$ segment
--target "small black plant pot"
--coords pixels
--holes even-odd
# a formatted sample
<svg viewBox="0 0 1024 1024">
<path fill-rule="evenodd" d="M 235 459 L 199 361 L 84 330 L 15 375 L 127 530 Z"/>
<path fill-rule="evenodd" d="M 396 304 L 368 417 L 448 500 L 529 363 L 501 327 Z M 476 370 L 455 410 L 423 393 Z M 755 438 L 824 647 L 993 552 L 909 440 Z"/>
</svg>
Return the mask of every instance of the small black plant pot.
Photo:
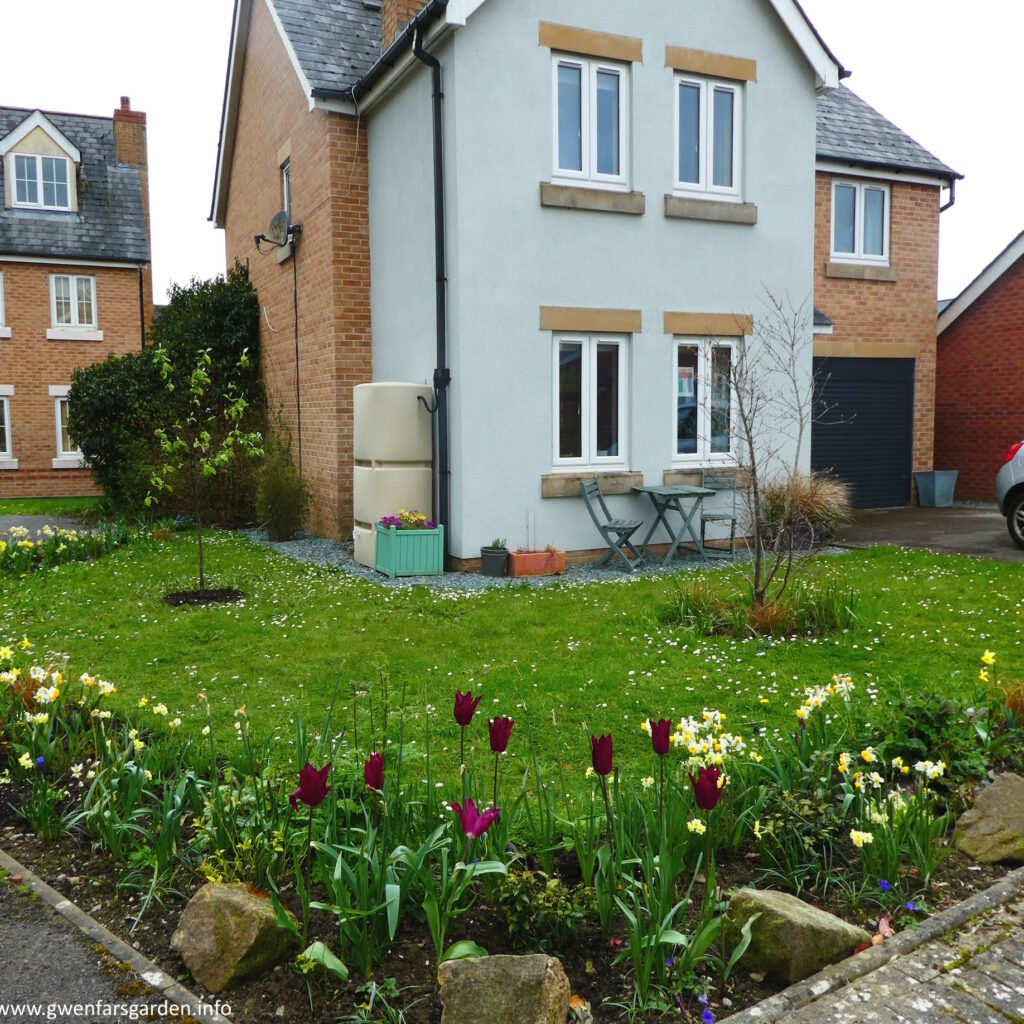
<svg viewBox="0 0 1024 1024">
<path fill-rule="evenodd" d="M 481 571 L 483 575 L 491 577 L 503 577 L 507 575 L 508 550 L 504 548 L 481 547 Z"/>
</svg>

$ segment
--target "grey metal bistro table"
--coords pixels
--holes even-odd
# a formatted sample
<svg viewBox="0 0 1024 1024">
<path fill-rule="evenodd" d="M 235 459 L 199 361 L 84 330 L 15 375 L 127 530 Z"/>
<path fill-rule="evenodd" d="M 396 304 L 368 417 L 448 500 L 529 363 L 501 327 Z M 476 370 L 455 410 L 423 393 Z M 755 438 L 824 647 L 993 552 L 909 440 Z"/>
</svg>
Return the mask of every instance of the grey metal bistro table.
<svg viewBox="0 0 1024 1024">
<path fill-rule="evenodd" d="M 649 543 L 659 524 L 664 526 L 671 541 L 671 545 L 663 560 L 663 564 L 668 565 L 675 555 L 687 532 L 696 545 L 697 553 L 702 559 L 706 557 L 699 531 L 694 529 L 694 520 L 698 519 L 701 506 L 705 498 L 715 495 L 716 491 L 705 487 L 682 485 L 655 486 L 633 486 L 632 492 L 647 494 L 656 510 L 656 518 L 639 547 L 646 557 L 650 557 Z M 679 515 L 681 522 L 677 529 L 673 529 L 666 515 L 671 510 Z"/>
</svg>

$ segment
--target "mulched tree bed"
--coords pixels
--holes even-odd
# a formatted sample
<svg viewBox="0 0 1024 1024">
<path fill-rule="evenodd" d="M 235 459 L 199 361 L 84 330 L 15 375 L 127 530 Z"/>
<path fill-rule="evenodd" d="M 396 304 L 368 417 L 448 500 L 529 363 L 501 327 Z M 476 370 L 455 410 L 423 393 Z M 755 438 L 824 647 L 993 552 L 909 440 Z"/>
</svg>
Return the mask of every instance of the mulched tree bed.
<svg viewBox="0 0 1024 1024">
<path fill-rule="evenodd" d="M 17 787 L 7 787 L 0 809 L 0 846 L 113 931 L 125 938 L 170 974 L 204 996 L 169 943 L 188 898 L 205 882 L 202 878 L 189 878 L 185 892 L 164 897 L 163 906 L 153 904 L 134 932 L 129 932 L 140 906 L 138 896 L 117 890 L 118 867 L 111 860 L 91 851 L 89 844 L 69 835 L 51 846 L 27 830 L 11 805 L 17 805 Z M 312 1018 L 305 981 L 286 963 L 264 976 L 245 982 L 226 995 L 232 1006 L 232 1019 L 247 1024 L 277 1024 L 282 1019 L 334 1022 L 366 1001 L 362 978 L 353 977 L 347 986 L 329 987 L 314 983 Z M 621 1018 L 622 1010 L 601 1004 L 606 1000 L 629 1003 L 633 992 L 627 962 L 612 966 L 620 947 L 604 939 L 596 923 L 584 925 L 578 942 L 559 954 L 574 991 L 590 1002 L 596 1022 L 609 1022 Z M 393 979 L 401 994 L 392 1001 L 398 1009 L 423 996 L 405 1015 L 406 1024 L 439 1024 L 442 1006 L 432 993 L 433 951 L 425 925 L 407 919 L 401 926 L 387 961 L 378 968 L 375 980 Z M 935 913 L 988 886 L 1007 871 L 1001 866 L 977 866 L 956 852 L 947 859 L 934 880 L 928 908 Z M 449 939 L 471 938 L 493 954 L 530 952 L 511 943 L 503 916 L 481 895 L 472 908 L 456 921 Z M 770 996 L 781 988 L 737 968 L 728 982 L 725 1004 L 719 991 L 712 994 L 712 1009 L 718 1019 Z M 726 890 L 753 883 L 760 873 L 758 854 L 752 850 L 717 866 L 718 882 Z M 827 893 L 806 892 L 803 899 L 874 932 L 878 912 L 850 913 L 834 889 Z M 337 935 L 327 914 L 313 913 L 311 939 L 319 938 L 337 949 Z M 575 859 L 559 855 L 555 872 L 569 885 L 579 880 Z M 695 1003 L 679 1008 L 679 1020 L 699 1020 L 702 1008 Z M 698 906 L 704 893 L 699 880 L 692 893 Z M 653 1014 L 634 1020 L 662 1019 Z M 300 910 L 292 898 L 292 910 Z"/>
<path fill-rule="evenodd" d="M 246 596 L 242 591 L 232 588 L 220 588 L 216 589 L 193 590 L 170 593 L 163 597 L 163 602 L 169 606 L 174 607 L 185 605 L 201 606 L 224 603 L 232 603 L 242 599 Z"/>
</svg>

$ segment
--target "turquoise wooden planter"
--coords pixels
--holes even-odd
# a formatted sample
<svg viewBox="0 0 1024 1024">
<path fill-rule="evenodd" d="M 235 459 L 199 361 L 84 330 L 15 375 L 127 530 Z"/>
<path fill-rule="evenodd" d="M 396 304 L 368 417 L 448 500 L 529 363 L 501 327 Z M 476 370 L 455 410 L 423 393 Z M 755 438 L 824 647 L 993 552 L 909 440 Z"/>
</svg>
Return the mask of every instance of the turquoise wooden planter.
<svg viewBox="0 0 1024 1024">
<path fill-rule="evenodd" d="M 394 579 L 399 576 L 442 575 L 444 554 L 443 525 L 431 530 L 399 530 L 394 526 L 384 527 L 378 523 L 376 529 L 375 569 Z"/>
</svg>

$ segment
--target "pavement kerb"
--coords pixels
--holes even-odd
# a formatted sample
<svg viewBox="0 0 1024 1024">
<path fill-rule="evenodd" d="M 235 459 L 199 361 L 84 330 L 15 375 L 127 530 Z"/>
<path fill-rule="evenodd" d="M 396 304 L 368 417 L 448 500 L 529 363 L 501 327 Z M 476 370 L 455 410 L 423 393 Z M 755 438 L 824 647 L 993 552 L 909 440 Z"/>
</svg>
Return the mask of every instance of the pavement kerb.
<svg viewBox="0 0 1024 1024">
<path fill-rule="evenodd" d="M 962 926 L 975 917 L 1013 900 L 1024 888 L 1024 866 L 1011 872 L 988 888 L 950 908 L 924 920 L 918 928 L 904 931 L 879 945 L 825 968 L 816 974 L 755 1005 L 723 1019 L 732 1024 L 770 1024 L 828 994 L 848 985 L 892 961 Z"/>
<path fill-rule="evenodd" d="M 230 1024 L 229 1020 L 207 1008 L 209 1004 L 198 998 L 137 950 L 123 941 L 32 872 L 0 849 L 0 867 L 13 875 L 20 875 L 22 880 L 38 897 L 93 942 L 100 945 L 119 961 L 129 964 L 135 974 L 169 1001 L 188 1008 L 189 1013 L 198 1020 L 207 1021 L 213 1024 Z"/>
</svg>

